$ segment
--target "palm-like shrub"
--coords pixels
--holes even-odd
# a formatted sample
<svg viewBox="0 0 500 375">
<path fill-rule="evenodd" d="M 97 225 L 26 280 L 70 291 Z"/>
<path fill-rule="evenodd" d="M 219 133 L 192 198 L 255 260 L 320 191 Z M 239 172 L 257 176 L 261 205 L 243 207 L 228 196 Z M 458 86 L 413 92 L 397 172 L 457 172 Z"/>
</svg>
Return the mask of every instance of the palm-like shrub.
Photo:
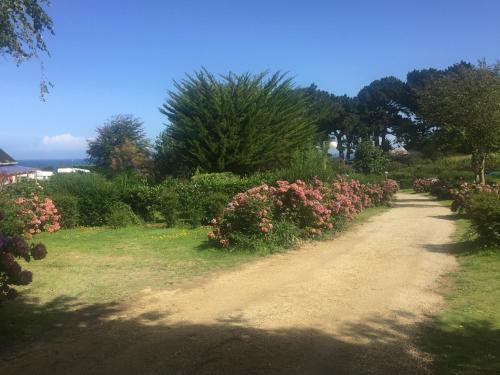
<svg viewBox="0 0 500 375">
<path fill-rule="evenodd" d="M 280 73 L 269 76 L 264 73 L 256 75 L 247 74 L 237 75 L 232 73 L 219 78 L 204 70 L 175 83 L 176 92 L 170 92 L 170 97 L 160 110 L 171 122 L 156 144 L 157 160 L 163 161 L 161 168 L 165 169 L 174 168 L 215 172 L 229 171 L 241 174 L 255 171 L 287 166 L 294 151 L 311 145 L 317 132 L 306 113 L 305 101 L 301 93 L 294 89 L 291 79 Z"/>
</svg>

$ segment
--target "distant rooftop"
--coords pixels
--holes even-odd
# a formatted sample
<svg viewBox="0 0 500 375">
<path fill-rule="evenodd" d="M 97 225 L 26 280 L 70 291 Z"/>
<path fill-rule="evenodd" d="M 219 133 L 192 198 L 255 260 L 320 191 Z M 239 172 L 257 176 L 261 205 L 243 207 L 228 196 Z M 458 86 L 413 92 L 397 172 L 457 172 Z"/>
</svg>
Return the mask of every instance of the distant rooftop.
<svg viewBox="0 0 500 375">
<path fill-rule="evenodd" d="M 9 155 L 2 149 L 0 147 L 0 165 L 14 165 L 18 163 Z"/>
</svg>

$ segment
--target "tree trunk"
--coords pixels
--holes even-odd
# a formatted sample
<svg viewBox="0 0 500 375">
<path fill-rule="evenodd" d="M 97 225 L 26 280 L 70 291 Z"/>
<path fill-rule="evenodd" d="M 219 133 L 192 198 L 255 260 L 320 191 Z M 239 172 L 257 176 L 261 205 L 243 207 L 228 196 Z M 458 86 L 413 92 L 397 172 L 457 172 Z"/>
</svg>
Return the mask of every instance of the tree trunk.
<svg viewBox="0 0 500 375">
<path fill-rule="evenodd" d="M 483 185 L 485 185 L 486 181 L 485 180 L 485 162 L 486 158 L 485 155 L 481 155 L 480 166 L 480 183 Z"/>
<path fill-rule="evenodd" d="M 485 165 L 486 155 L 480 152 L 474 152 L 472 153 L 471 162 L 472 168 L 475 174 L 475 181 L 476 183 L 485 184 Z"/>
</svg>

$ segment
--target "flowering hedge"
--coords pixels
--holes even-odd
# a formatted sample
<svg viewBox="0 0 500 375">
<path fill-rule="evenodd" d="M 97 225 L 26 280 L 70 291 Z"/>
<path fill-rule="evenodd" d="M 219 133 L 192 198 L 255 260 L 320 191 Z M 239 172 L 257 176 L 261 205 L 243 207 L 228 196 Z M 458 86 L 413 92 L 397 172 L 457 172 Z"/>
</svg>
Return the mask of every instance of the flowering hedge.
<svg viewBox="0 0 500 375">
<path fill-rule="evenodd" d="M 413 186 L 414 191 L 418 193 L 423 193 L 430 192 L 432 184 L 439 179 L 435 178 L 419 178 L 414 181 Z"/>
<path fill-rule="evenodd" d="M 428 192 L 440 198 L 452 199 L 451 209 L 456 212 L 464 213 L 471 221 L 473 227 L 481 240 L 486 243 L 490 243 L 496 246 L 500 245 L 500 186 L 495 184 L 491 185 L 485 184 L 467 183 L 455 184 L 435 178 L 430 179 L 417 179 L 414 183 L 414 190 L 417 192 Z"/>
<path fill-rule="evenodd" d="M 470 205 L 470 201 L 473 195 L 480 193 L 485 193 L 500 194 L 500 186 L 495 184 L 492 185 L 486 184 L 469 183 L 453 184 L 447 181 L 436 178 L 419 178 L 421 179 L 416 179 L 413 186 L 415 191 L 420 193 L 427 192 L 440 198 L 451 199 L 453 200 L 451 207 L 453 211 L 460 212 L 466 212 Z"/>
<path fill-rule="evenodd" d="M 457 185 L 449 181 L 436 178 L 421 178 L 416 180 L 415 181 L 413 187 L 415 191 L 420 193 L 427 192 L 441 199 L 451 199 L 451 189 Z"/>
<path fill-rule="evenodd" d="M 224 248 L 237 243 L 239 239 L 243 236 L 266 240 L 272 236 L 277 223 L 285 222 L 293 225 L 299 237 L 315 237 L 329 231 L 339 229 L 345 221 L 351 220 L 356 214 L 368 207 L 389 203 L 398 189 L 398 185 L 394 180 L 389 180 L 375 184 L 362 184 L 356 180 L 349 181 L 339 178 L 332 183 L 327 183 L 315 178 L 310 184 L 300 180 L 293 182 L 282 180 L 270 186 L 266 184 L 260 185 L 235 195 L 224 211 L 222 217 L 213 219 L 211 223 L 214 229 L 208 234 L 208 238 Z"/>
<path fill-rule="evenodd" d="M 470 207 L 471 199 L 475 194 L 482 193 L 500 194 L 500 186 L 496 185 L 480 184 L 463 183 L 454 188 L 450 189 L 450 194 L 453 201 L 451 207 L 453 211 L 460 212 L 464 212 L 468 211 Z"/>
</svg>

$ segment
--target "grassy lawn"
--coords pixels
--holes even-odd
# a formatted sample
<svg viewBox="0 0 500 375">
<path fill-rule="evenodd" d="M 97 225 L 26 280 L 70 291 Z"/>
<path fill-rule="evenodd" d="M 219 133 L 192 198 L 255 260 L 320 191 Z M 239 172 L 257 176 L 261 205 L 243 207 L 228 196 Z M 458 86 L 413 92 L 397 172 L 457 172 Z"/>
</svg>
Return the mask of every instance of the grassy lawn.
<svg viewBox="0 0 500 375">
<path fill-rule="evenodd" d="M 130 301 L 148 291 L 165 289 L 180 281 L 193 279 L 214 271 L 234 266 L 266 254 L 262 253 L 239 251 L 230 252 L 210 247 L 207 243 L 207 228 L 194 229 L 153 227 L 145 226 L 119 229 L 99 228 L 80 228 L 60 231 L 52 234 L 44 233 L 34 238 L 48 246 L 48 256 L 40 262 L 33 262 L 26 267 L 34 273 L 34 282 L 28 286 L 20 289 L 21 295 L 17 300 L 5 304 L 0 310 L 0 337 L 18 341 L 37 336 L 52 329 L 70 325 L 70 319 L 81 318 L 85 309 L 91 308 L 97 319 L 99 312 L 98 306 L 109 306 L 118 301 Z M 363 211 L 350 226 L 361 223 L 384 211 L 388 207 L 376 207 Z"/>
<path fill-rule="evenodd" d="M 469 221 L 457 216 L 456 251 L 460 267 L 458 272 L 452 276 L 453 283 L 452 291 L 446 294 L 447 307 L 437 318 L 434 326 L 427 329 L 423 338 L 423 347 L 435 357 L 435 373 L 440 374 L 500 374 L 500 249 L 488 248 L 483 248 L 478 245 L 471 234 Z"/>
</svg>

